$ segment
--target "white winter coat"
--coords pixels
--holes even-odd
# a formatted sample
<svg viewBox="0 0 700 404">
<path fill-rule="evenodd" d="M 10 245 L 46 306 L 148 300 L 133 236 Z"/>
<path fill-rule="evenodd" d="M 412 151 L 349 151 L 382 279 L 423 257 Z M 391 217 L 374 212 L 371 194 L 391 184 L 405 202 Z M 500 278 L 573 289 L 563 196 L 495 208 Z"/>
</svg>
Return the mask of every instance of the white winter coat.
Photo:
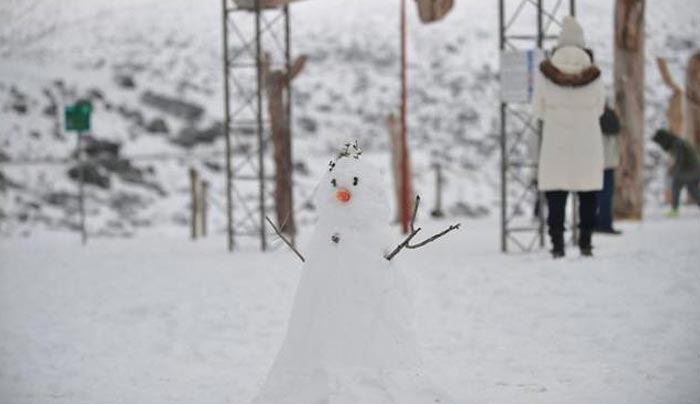
<svg viewBox="0 0 700 404">
<path fill-rule="evenodd" d="M 536 79 L 533 100 L 533 114 L 538 118 L 543 120 L 543 133 L 538 172 L 538 185 L 540 190 L 594 191 L 602 189 L 604 164 L 602 135 L 599 119 L 604 110 L 605 100 L 604 90 L 598 69 L 593 66 L 587 53 L 580 48 L 568 46 L 557 50 L 549 62 L 544 60 Z M 549 70 L 543 67 L 548 64 Z"/>
</svg>

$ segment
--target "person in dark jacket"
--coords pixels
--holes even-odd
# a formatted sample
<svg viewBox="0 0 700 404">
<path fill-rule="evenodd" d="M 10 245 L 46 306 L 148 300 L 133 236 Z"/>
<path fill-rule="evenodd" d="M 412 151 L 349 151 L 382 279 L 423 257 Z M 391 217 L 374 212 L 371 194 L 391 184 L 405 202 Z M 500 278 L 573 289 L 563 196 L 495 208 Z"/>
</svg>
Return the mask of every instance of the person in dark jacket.
<svg viewBox="0 0 700 404">
<path fill-rule="evenodd" d="M 680 194 L 682 189 L 686 188 L 700 208 L 700 159 L 690 143 L 683 139 L 664 129 L 660 129 L 654 134 L 653 141 L 673 157 L 674 163 L 671 168 L 672 184 L 672 208 L 671 215 L 677 215 L 680 201 Z"/>
<path fill-rule="evenodd" d="M 622 234 L 613 227 L 613 210 L 615 179 L 615 170 L 619 163 L 620 158 L 619 153 L 619 141 L 618 137 L 621 127 L 618 116 L 614 110 L 606 103 L 604 112 L 600 119 L 600 123 L 603 134 L 603 145 L 605 170 L 603 176 L 603 190 L 599 192 L 597 200 L 598 205 L 595 232 L 616 235 Z"/>
</svg>

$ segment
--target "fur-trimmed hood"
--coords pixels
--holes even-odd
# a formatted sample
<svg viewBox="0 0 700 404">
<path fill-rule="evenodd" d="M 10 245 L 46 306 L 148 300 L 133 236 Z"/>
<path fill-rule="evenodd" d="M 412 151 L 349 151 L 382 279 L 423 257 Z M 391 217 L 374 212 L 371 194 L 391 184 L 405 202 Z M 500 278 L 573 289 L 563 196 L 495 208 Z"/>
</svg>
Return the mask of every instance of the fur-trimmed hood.
<svg viewBox="0 0 700 404">
<path fill-rule="evenodd" d="M 601 74 L 600 69 L 591 63 L 591 59 L 585 51 L 580 48 L 568 46 L 556 50 L 552 58 L 544 61 L 540 64 L 540 71 L 547 79 L 560 86 L 567 87 L 580 87 L 585 86 L 598 79 Z"/>
</svg>

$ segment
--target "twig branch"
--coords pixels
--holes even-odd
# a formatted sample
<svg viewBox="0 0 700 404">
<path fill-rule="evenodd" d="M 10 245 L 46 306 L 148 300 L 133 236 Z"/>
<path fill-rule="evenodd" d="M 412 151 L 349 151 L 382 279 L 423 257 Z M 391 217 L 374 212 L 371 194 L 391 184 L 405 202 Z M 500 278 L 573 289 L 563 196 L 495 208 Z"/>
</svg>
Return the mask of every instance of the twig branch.
<svg viewBox="0 0 700 404">
<path fill-rule="evenodd" d="M 401 243 L 390 253 L 384 256 L 388 260 L 390 260 L 396 255 L 404 248 L 408 246 L 410 242 L 417 234 L 421 229 L 420 228 L 413 230 L 405 240 Z"/>
<path fill-rule="evenodd" d="M 410 249 L 416 249 L 424 246 L 442 237 L 452 231 L 460 228 L 460 224 L 451 225 L 446 229 L 441 232 L 436 234 L 425 240 L 416 244 L 411 244 L 411 240 L 420 232 L 421 228 L 415 228 L 415 220 L 420 201 L 420 196 L 416 196 L 416 200 L 410 224 L 411 233 L 407 236 L 405 240 L 401 243 L 390 253 L 385 255 L 385 259 L 390 260 L 405 248 Z"/>
<path fill-rule="evenodd" d="M 410 224 L 410 228 L 412 233 L 419 231 L 421 229 L 416 230 L 414 225 L 416 216 L 420 201 L 420 196 L 418 195 L 417 194 L 411 219 Z"/>
<path fill-rule="evenodd" d="M 270 225 L 278 236 L 282 239 L 289 248 L 293 250 L 293 251 L 298 257 L 302 262 L 305 262 L 305 258 L 303 256 L 292 244 L 281 232 L 274 224 L 269 217 L 266 216 L 265 218 Z"/>
<path fill-rule="evenodd" d="M 422 247 L 427 244 L 434 241 L 439 238 L 454 230 L 459 229 L 461 224 L 457 223 L 459 224 L 451 225 L 446 229 L 441 232 L 436 234 L 425 240 L 419 243 L 414 245 L 408 244 L 405 248 L 414 249 Z"/>
</svg>

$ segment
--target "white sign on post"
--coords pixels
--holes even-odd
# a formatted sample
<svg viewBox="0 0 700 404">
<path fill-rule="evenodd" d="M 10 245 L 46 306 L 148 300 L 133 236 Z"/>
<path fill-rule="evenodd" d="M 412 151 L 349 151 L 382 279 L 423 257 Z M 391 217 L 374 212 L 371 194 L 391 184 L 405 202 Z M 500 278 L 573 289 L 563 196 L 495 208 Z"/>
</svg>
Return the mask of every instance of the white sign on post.
<svg viewBox="0 0 700 404">
<path fill-rule="evenodd" d="M 500 63 L 500 98 L 502 102 L 517 103 L 527 103 L 531 102 L 534 88 L 534 82 L 540 63 L 544 58 L 544 52 L 540 49 L 534 49 L 523 51 L 505 51 L 501 52 Z"/>
</svg>

